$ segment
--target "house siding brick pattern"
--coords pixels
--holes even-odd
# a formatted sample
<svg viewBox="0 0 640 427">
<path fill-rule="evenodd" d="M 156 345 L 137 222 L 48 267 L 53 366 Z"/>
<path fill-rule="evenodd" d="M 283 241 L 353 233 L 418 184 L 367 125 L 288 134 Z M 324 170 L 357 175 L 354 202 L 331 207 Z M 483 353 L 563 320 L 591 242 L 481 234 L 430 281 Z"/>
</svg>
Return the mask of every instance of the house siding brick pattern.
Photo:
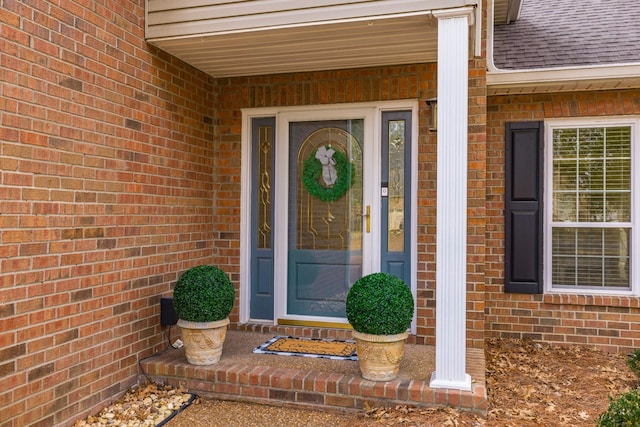
<svg viewBox="0 0 640 427">
<path fill-rule="evenodd" d="M 220 157 L 226 166 L 219 171 L 224 179 L 214 189 L 219 196 L 215 224 L 228 224 L 230 229 L 215 235 L 221 239 L 213 246 L 229 250 L 219 250 L 215 260 L 225 270 L 236 269 L 240 261 L 239 238 L 240 193 L 241 189 L 240 177 L 241 112 L 243 108 L 304 106 L 309 105 L 383 101 L 405 99 L 419 99 L 418 140 L 417 233 L 417 332 L 409 342 L 434 345 L 435 322 L 436 180 L 436 133 L 430 131 L 431 111 L 424 101 L 437 95 L 436 64 L 423 64 L 391 67 L 302 73 L 255 77 L 222 78 L 215 81 L 218 102 L 217 119 Z M 486 101 L 484 60 L 470 60 L 469 101 L 468 245 L 467 300 L 467 342 L 470 347 L 482 348 L 484 340 L 484 292 L 485 184 L 485 109 Z"/>
<path fill-rule="evenodd" d="M 138 380 L 138 361 L 166 346 L 159 320 L 160 296 L 168 294 L 180 273 L 195 264 L 216 264 L 229 273 L 234 284 L 239 285 L 241 108 L 419 99 L 417 271 L 417 333 L 410 342 L 434 345 L 435 321 L 436 133 L 430 131 L 430 109 L 423 100 L 436 96 L 436 64 L 431 64 L 215 80 L 144 42 L 144 1 L 64 2 L 0 0 L 0 293 L 0 427 L 67 425 L 99 409 Z M 484 337 L 485 201 L 485 60 L 471 59 L 469 88 L 468 319 L 467 345 L 482 349 Z M 230 318 L 239 329 L 238 303 Z"/>
<path fill-rule="evenodd" d="M 504 293 L 504 202 L 505 126 L 506 122 L 535 121 L 560 118 L 598 117 L 619 117 L 629 115 L 640 116 L 640 90 L 622 90 L 618 91 L 583 92 L 529 95 L 494 96 L 488 98 L 487 119 L 486 240 L 486 321 L 487 337 L 528 338 L 561 345 L 581 344 L 598 346 L 606 350 L 626 352 L 640 347 L 640 298 L 565 294 L 541 295 L 531 295 Z"/>
<path fill-rule="evenodd" d="M 211 262 L 215 243 L 213 231 L 214 169 L 218 167 L 213 142 L 213 80 L 176 59 L 144 43 L 144 1 L 66 2 L 0 0 L 0 255 L 0 426 L 9 427 L 66 425 L 97 410 L 138 380 L 138 360 L 165 347 L 159 320 L 159 296 L 168 293 L 178 274 L 192 265 Z"/>
</svg>

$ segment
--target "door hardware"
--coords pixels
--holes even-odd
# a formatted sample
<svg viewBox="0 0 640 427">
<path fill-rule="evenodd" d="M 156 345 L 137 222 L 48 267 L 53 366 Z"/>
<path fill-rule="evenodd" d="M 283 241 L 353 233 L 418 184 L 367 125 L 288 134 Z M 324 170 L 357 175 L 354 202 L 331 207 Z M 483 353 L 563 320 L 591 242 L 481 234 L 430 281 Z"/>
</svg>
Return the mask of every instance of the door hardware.
<svg viewBox="0 0 640 427">
<path fill-rule="evenodd" d="M 367 204 L 365 213 L 357 215 L 363 217 L 366 219 L 366 223 L 365 228 L 367 233 L 370 233 L 370 226 L 371 208 L 369 204 L 368 206 Z"/>
</svg>

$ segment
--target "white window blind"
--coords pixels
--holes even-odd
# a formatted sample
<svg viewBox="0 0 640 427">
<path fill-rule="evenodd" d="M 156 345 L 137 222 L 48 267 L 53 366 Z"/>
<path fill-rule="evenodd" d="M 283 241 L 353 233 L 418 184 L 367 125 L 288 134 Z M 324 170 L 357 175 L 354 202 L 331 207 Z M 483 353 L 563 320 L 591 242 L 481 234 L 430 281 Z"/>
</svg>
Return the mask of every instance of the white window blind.
<svg viewBox="0 0 640 427">
<path fill-rule="evenodd" d="M 552 129 L 551 218 L 550 231 L 551 267 L 550 272 L 552 289 L 610 289 L 627 290 L 631 289 L 630 276 L 630 253 L 633 224 L 632 217 L 632 125 L 621 126 L 577 127 L 557 127 Z"/>
</svg>

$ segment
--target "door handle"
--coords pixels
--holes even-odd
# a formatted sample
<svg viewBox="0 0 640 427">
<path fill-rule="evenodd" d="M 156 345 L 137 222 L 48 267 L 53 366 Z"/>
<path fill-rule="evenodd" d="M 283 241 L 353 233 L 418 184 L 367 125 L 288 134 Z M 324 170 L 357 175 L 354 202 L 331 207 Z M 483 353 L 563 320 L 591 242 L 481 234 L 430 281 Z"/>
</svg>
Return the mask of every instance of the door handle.
<svg viewBox="0 0 640 427">
<path fill-rule="evenodd" d="M 367 205 L 366 208 L 365 213 L 360 214 L 356 214 L 357 217 L 362 217 L 366 219 L 365 228 L 366 232 L 370 234 L 370 223 L 371 209 L 370 205 Z"/>
<path fill-rule="evenodd" d="M 370 205 L 367 205 L 366 208 L 366 232 L 369 233 L 370 233 L 370 229 L 371 213 L 371 209 Z"/>
</svg>

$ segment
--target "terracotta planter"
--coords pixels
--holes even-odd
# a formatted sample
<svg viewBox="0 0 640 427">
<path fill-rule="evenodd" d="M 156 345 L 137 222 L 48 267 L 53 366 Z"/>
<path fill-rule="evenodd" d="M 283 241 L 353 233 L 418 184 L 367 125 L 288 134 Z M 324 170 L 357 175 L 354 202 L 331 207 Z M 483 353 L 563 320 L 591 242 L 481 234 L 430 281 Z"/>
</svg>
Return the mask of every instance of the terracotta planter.
<svg viewBox="0 0 640 427">
<path fill-rule="evenodd" d="M 220 359 L 224 340 L 226 335 L 227 325 L 230 323 L 228 318 L 222 320 L 213 322 L 192 322 L 179 319 L 177 324 L 181 330 L 182 340 L 184 344 L 186 357 L 189 363 L 196 365 L 209 365 L 217 363 Z"/>
<path fill-rule="evenodd" d="M 407 332 L 394 335 L 372 335 L 353 331 L 352 335 L 356 342 L 357 352 L 360 368 L 363 378 L 375 381 L 389 381 L 395 378 L 398 374 L 400 364 L 404 351 L 405 342 L 408 336 Z"/>
</svg>

